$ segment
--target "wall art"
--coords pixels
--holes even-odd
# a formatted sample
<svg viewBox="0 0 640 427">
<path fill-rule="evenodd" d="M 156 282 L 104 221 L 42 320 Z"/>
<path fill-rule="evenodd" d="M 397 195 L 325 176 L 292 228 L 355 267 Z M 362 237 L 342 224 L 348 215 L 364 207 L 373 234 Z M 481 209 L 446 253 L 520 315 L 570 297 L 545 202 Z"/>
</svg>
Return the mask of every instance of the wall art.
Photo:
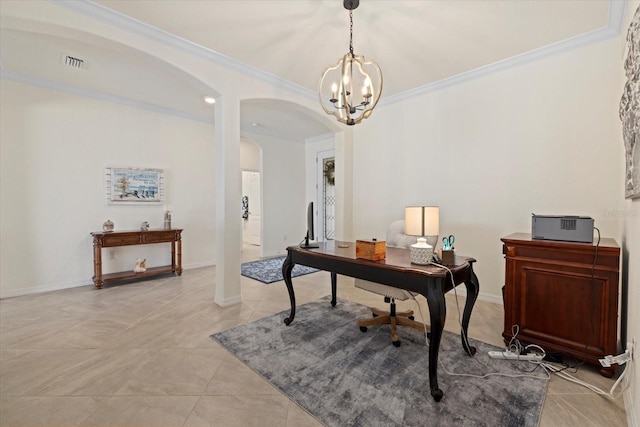
<svg viewBox="0 0 640 427">
<path fill-rule="evenodd" d="M 162 204 L 164 197 L 164 186 L 163 169 L 157 169 L 133 168 L 125 167 L 107 167 L 105 173 L 106 183 L 107 203 L 113 205 L 155 205 Z"/>
<path fill-rule="evenodd" d="M 626 38 L 627 44 L 627 55 L 624 64 L 624 69 L 627 80 L 625 84 L 619 110 L 619 115 L 622 122 L 626 162 L 625 185 L 625 198 L 631 199 L 640 197 L 640 5 L 636 10 L 629 26 Z"/>
</svg>

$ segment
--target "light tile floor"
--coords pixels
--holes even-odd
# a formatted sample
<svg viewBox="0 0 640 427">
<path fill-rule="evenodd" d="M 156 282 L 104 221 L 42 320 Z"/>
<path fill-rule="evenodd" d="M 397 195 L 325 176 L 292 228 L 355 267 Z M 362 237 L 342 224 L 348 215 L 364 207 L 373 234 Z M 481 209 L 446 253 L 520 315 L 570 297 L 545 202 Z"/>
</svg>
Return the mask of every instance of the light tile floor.
<svg viewBox="0 0 640 427">
<path fill-rule="evenodd" d="M 215 269 L 211 267 L 185 271 L 181 277 L 169 277 L 97 289 L 90 286 L 0 300 L 0 426 L 284 426 L 291 427 L 320 426 L 317 421 L 208 337 L 212 334 L 289 308 L 289 298 L 283 282 L 268 285 L 241 277 L 243 304 L 220 308 L 213 302 Z M 612 402 L 581 387 L 554 377 L 550 382 L 540 426 L 626 426 L 626 419 L 622 397 Z M 502 306 L 478 300 L 472 316 L 469 336 L 502 347 Z M 329 294 L 329 273 L 320 272 L 294 279 L 297 303 L 303 304 Z M 352 278 L 339 277 L 338 296 L 368 305 L 385 306 L 379 297 L 354 287 Z M 602 377 L 589 367 L 582 367 L 575 375 L 607 391 L 614 381 Z M 448 294 L 446 330 L 459 332 L 455 297 Z M 245 261 L 257 258 L 257 248 L 246 247 L 242 254 Z M 408 307 L 416 310 L 415 303 L 407 302 Z M 422 301 L 422 310 L 426 313 L 426 303 Z"/>
</svg>

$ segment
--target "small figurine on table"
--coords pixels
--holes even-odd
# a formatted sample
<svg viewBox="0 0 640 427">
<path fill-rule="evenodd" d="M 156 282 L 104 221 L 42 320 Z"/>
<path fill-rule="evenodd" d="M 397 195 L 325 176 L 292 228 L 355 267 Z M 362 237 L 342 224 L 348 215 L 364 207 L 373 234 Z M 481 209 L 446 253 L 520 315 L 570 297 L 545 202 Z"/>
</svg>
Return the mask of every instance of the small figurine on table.
<svg viewBox="0 0 640 427">
<path fill-rule="evenodd" d="M 134 272 L 138 273 L 147 271 L 146 270 L 146 259 L 142 259 L 138 258 L 136 260 L 136 264 L 134 268 Z"/>
</svg>

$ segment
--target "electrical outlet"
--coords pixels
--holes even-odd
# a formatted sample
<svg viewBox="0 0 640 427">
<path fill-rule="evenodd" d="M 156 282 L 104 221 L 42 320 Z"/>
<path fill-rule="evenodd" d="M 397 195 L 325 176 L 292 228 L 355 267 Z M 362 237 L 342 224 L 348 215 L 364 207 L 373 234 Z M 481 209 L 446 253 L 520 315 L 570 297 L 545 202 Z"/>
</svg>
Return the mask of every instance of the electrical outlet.
<svg viewBox="0 0 640 427">
<path fill-rule="evenodd" d="M 114 260 L 116 258 L 115 253 L 115 249 L 112 249 L 108 250 L 108 259 L 110 260 Z"/>
</svg>

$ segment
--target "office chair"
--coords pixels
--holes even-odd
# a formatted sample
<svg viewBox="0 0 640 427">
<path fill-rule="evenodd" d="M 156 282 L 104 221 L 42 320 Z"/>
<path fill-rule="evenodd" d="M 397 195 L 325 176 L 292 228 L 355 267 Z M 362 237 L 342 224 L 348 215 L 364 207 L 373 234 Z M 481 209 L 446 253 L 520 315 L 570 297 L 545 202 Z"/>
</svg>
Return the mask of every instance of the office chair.
<svg viewBox="0 0 640 427">
<path fill-rule="evenodd" d="M 368 327 L 377 325 L 388 324 L 391 326 L 391 336 L 393 345 L 399 347 L 401 343 L 397 335 L 397 326 L 406 326 L 421 331 L 425 331 L 425 324 L 415 321 L 413 315 L 413 311 L 409 310 L 398 312 L 396 309 L 396 299 L 402 301 L 414 298 L 415 294 L 408 291 L 381 284 L 360 279 L 355 279 L 355 286 L 357 287 L 384 296 L 384 302 L 390 304 L 389 311 L 381 310 L 375 307 L 371 307 L 373 318 L 359 319 L 357 324 L 362 332 L 366 332 Z M 387 231 L 386 242 L 387 246 L 395 247 L 408 248 L 418 240 L 415 236 L 405 235 L 404 220 L 397 220 L 392 223 Z"/>
</svg>

